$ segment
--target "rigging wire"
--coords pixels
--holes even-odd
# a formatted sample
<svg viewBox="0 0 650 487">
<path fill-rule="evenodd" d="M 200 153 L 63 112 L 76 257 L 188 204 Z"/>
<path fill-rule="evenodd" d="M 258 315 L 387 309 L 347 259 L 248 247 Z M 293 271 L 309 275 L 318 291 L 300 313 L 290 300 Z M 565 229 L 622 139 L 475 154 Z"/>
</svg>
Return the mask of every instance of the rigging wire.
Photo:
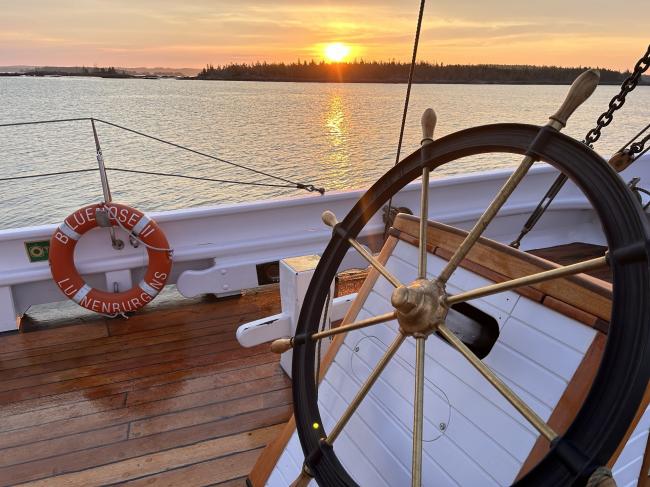
<svg viewBox="0 0 650 487">
<path fill-rule="evenodd" d="M 46 177 L 72 174 L 88 172 L 93 172 L 98 170 L 98 168 L 90 168 L 88 169 L 81 169 L 49 173 L 35 174 L 21 175 L 17 176 L 7 177 L 0 178 L 0 182 L 5 181 L 17 180 L 24 179 Z"/>
<path fill-rule="evenodd" d="M 410 98 L 411 89 L 416 62 L 423 16 L 426 0 L 421 0 L 420 5 L 412 53 L 412 57 L 410 66 L 405 99 L 396 155 L 394 166 L 398 164 L 400 159 L 402 144 Z M 392 196 L 388 202 L 386 214 L 386 219 L 384 231 L 384 239 L 387 236 L 390 225 L 390 213 L 392 206 Z"/>
<path fill-rule="evenodd" d="M 325 189 L 313 187 L 315 186 L 295 182 L 285 178 L 252 168 L 215 156 L 169 141 L 120 125 L 100 119 L 94 118 L 95 121 L 127 131 L 138 135 L 147 138 L 205 157 L 267 177 L 287 183 L 292 186 L 279 186 L 282 187 L 295 187 L 299 189 L 305 189 L 308 191 L 317 191 L 323 194 Z"/>
<path fill-rule="evenodd" d="M 192 176 L 175 173 L 168 173 L 152 171 L 129 169 L 110 167 L 106 167 L 106 171 L 110 171 L 150 175 L 169 177 L 173 177 L 196 180 L 224 183 L 241 184 L 246 185 L 291 188 L 295 187 L 291 184 L 281 184 L 258 182 L 245 182 L 196 176 Z"/>
<path fill-rule="evenodd" d="M 111 168 L 114 171 L 130 172 L 162 176 L 170 176 L 182 178 L 243 185 L 303 189 L 310 192 L 319 192 L 322 196 L 325 192 L 325 188 L 290 180 L 286 178 L 255 169 L 215 156 L 163 139 L 114 123 L 91 117 L 78 117 L 74 118 L 6 123 L 0 124 L 0 128 L 9 127 L 79 121 L 96 121 L 147 138 L 214 160 L 273 179 L 280 181 L 286 184 L 265 183 L 260 181 L 252 182 L 197 177 L 171 173 L 164 173 Z M 4 181 L 71 174 L 79 172 L 90 172 L 98 169 L 77 170 L 0 178 L 0 182 Z"/>
<path fill-rule="evenodd" d="M 622 82 L 620 90 L 609 102 L 608 109 L 599 116 L 595 126 L 586 135 L 582 143 L 593 149 L 593 144 L 600 139 L 602 129 L 606 127 L 613 121 L 614 113 L 624 105 L 627 95 L 635 89 L 642 76 L 650 67 L 650 44 L 646 52 L 637 62 L 632 73 Z M 522 227 L 518 236 L 509 245 L 514 248 L 519 249 L 522 240 L 535 226 L 569 178 L 566 174 L 560 173 Z M 643 140 L 631 144 L 628 154 L 636 159 L 648 151 L 643 146 L 648 139 L 646 136 Z M 648 128 L 646 127 L 629 142 L 626 146 L 632 142 Z"/>
<path fill-rule="evenodd" d="M 6 123 L 0 124 L 0 127 L 10 127 L 28 125 L 32 125 L 54 123 L 58 123 L 76 121 L 87 121 L 92 119 L 88 117 L 82 117 L 80 118 L 58 119 L 36 121 L 18 122 L 10 123 Z"/>
<path fill-rule="evenodd" d="M 628 141 L 617 151 L 619 152 L 623 152 L 629 146 L 633 143 L 643 134 L 649 129 L 650 129 L 650 123 L 648 123 L 648 124 Z M 646 141 L 647 137 L 642 140 L 642 143 Z"/>
</svg>

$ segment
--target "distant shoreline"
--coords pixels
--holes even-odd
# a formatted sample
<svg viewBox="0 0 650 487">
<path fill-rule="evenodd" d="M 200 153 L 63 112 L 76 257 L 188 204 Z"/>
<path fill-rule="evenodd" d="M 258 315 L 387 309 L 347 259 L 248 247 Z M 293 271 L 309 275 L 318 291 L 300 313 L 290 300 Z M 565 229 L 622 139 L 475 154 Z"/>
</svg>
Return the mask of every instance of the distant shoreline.
<svg viewBox="0 0 650 487">
<path fill-rule="evenodd" d="M 196 77 L 156 76 L 110 76 L 66 74 L 28 75 L 24 73 L 0 73 L 0 77 L 6 77 L 17 78 L 21 77 L 28 78 L 57 78 L 61 77 L 70 78 L 80 78 L 125 79 L 141 80 L 164 79 L 172 79 L 178 81 L 222 81 L 282 83 L 350 84 L 384 84 L 388 85 L 399 84 L 405 84 L 407 81 L 363 80 L 346 81 L 326 80 L 280 79 L 256 79 L 252 78 L 248 79 L 244 78 L 238 79 L 216 78 L 204 79 Z M 453 84 L 460 85 L 534 85 L 559 86 L 570 85 L 572 81 L 499 81 L 477 80 L 433 80 L 431 81 L 414 81 L 413 84 L 420 85 L 449 85 Z M 618 86 L 620 83 L 616 81 L 602 81 L 598 84 L 603 85 Z M 638 86 L 650 86 L 649 82 L 641 82 Z"/>
<path fill-rule="evenodd" d="M 55 77 L 90 77 L 112 79 L 163 79 L 311 83 L 402 84 L 408 82 L 411 64 L 392 61 L 380 62 L 361 61 L 334 63 L 316 62 L 272 63 L 262 62 L 214 66 L 209 64 L 199 72 L 189 72 L 189 68 L 176 71 L 159 68 L 155 72 L 130 68 L 102 67 L 78 67 L 45 66 L 37 67 L 4 66 L 13 72 L 0 73 L 0 76 Z M 518 65 L 499 65 L 487 64 L 467 65 L 418 62 L 413 73 L 413 84 L 540 85 L 569 85 L 588 67 L 573 67 Z M 603 68 L 597 68 L 600 73 L 600 85 L 619 85 L 631 75 L 629 71 L 624 72 Z M 642 75 L 639 85 L 650 85 L 650 77 Z"/>
</svg>

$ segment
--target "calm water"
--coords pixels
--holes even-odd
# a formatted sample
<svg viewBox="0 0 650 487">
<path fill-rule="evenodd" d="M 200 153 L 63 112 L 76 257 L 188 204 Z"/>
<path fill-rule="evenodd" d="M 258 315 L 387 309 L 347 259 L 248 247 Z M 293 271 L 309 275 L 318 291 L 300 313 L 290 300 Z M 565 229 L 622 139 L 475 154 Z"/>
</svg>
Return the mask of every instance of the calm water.
<svg viewBox="0 0 650 487">
<path fill-rule="evenodd" d="M 70 117 L 96 117 L 146 132 L 214 155 L 295 180 L 337 190 L 367 187 L 394 163 L 405 86 L 373 84 L 322 84 L 72 78 L 0 78 L 0 123 Z M 567 90 L 567 86 L 427 85 L 416 85 L 413 89 L 403 151 L 405 155 L 418 147 L 420 136 L 419 119 L 423 109 L 432 106 L 438 114 L 437 136 L 475 125 L 497 122 L 520 122 L 541 124 L 555 111 Z M 0 177 L 92 167 L 96 164 L 89 121 L 0 129 Z M 202 182 L 168 178 L 109 173 L 113 198 L 145 211 L 158 210 L 304 195 L 303 191 Z M 0 228 L 59 222 L 76 208 L 102 199 L 98 173 L 92 173 L 0 183 Z M 256 175 L 100 124 L 97 129 L 108 166 L 145 169 L 236 180 L 259 181 Z M 595 147 L 604 155 L 611 154 L 648 122 L 650 87 L 640 87 L 628 97 L 626 104 Z M 565 132 L 581 140 L 619 87 L 602 86 L 574 116 Z M 482 157 L 446 165 L 435 176 L 515 165 L 518 158 L 503 155 Z"/>
</svg>

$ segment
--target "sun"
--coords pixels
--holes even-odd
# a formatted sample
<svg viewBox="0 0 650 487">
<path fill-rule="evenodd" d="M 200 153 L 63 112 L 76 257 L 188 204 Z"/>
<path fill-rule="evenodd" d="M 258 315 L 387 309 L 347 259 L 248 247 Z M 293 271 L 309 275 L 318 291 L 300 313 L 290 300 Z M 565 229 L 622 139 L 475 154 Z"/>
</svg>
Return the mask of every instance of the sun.
<svg viewBox="0 0 650 487">
<path fill-rule="evenodd" d="M 344 43 L 338 42 L 334 42 L 326 45 L 324 50 L 325 56 L 328 61 L 335 62 L 341 62 L 349 55 L 350 51 L 350 47 Z"/>
</svg>

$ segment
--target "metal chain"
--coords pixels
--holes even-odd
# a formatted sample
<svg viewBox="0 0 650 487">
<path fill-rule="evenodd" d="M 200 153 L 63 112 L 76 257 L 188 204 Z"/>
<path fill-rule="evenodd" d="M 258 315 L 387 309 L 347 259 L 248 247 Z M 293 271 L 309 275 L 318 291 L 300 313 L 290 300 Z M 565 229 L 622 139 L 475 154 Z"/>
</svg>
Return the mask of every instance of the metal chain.
<svg viewBox="0 0 650 487">
<path fill-rule="evenodd" d="M 633 156 L 637 154 L 644 153 L 644 149 L 645 145 L 650 139 L 650 134 L 649 134 L 639 141 L 634 143 L 630 145 L 628 152 L 630 156 Z"/>
<path fill-rule="evenodd" d="M 604 112 L 598 117 L 596 126 L 588 132 L 583 142 L 590 147 L 600 138 L 602 128 L 606 127 L 612 122 L 614 112 L 619 109 L 624 105 L 627 94 L 633 90 L 637 85 L 642 75 L 650 66 L 650 44 L 644 56 L 638 60 L 631 75 L 623 81 L 620 92 L 610 100 L 608 110 Z"/>
<path fill-rule="evenodd" d="M 608 110 L 604 112 L 598 117 L 596 126 L 588 132 L 583 141 L 583 143 L 593 149 L 593 144 L 600 138 L 601 130 L 612 122 L 614 112 L 622 107 L 625 102 L 626 97 L 637 85 L 641 76 L 650 66 L 650 44 L 646 52 L 637 62 L 631 75 L 622 82 L 620 92 L 610 100 Z M 560 173 L 535 209 L 524 224 L 517 238 L 510 243 L 510 247 L 519 248 L 522 240 L 533 228 L 550 205 L 564 185 L 568 180 L 568 176 L 562 173 Z M 646 137 L 640 141 L 635 143 L 630 146 L 629 154 L 633 155 L 639 152 L 644 153 L 643 147 L 648 138 Z M 635 136 L 635 138 L 642 134 L 645 129 Z"/>
</svg>

